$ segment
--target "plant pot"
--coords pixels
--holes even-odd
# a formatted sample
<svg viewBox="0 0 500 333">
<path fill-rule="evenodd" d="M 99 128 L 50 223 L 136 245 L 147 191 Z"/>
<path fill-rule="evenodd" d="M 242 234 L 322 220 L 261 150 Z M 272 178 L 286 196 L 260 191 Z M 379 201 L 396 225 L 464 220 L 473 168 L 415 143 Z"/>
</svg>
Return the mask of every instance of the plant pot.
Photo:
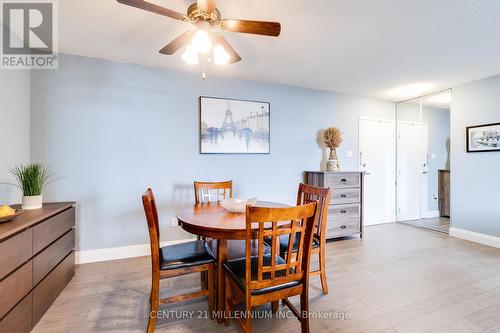
<svg viewBox="0 0 500 333">
<path fill-rule="evenodd" d="M 22 199 L 22 209 L 25 210 L 32 210 L 42 208 L 43 196 L 41 195 L 37 195 L 39 196 L 23 196 Z"/>
</svg>

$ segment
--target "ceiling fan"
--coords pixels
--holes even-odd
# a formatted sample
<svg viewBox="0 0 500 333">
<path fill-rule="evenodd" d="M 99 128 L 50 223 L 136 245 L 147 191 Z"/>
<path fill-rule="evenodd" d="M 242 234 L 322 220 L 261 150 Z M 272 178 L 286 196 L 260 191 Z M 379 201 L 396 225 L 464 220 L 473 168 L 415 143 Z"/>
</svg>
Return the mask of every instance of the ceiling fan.
<svg viewBox="0 0 500 333">
<path fill-rule="evenodd" d="M 271 36 L 276 37 L 280 35 L 281 27 L 280 23 L 260 21 L 232 19 L 222 19 L 220 11 L 216 8 L 215 0 L 199 0 L 188 7 L 186 15 L 176 11 L 142 0 L 116 0 L 120 3 L 165 16 L 178 20 L 191 23 L 197 28 L 193 30 L 186 31 L 160 50 L 160 54 L 171 55 L 186 45 L 186 49 L 182 57 L 183 60 L 194 65 L 198 63 L 198 54 L 212 62 L 212 57 L 208 56 L 212 50 L 214 64 L 235 63 L 242 59 L 238 54 L 221 34 L 221 31 L 225 31 L 252 34 Z"/>
</svg>

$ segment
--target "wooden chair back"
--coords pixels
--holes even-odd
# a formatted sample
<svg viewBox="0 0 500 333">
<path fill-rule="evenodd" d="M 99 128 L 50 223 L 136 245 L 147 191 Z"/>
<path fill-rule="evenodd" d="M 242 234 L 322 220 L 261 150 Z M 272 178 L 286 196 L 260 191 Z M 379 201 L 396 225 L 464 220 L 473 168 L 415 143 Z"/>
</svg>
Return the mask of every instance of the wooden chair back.
<svg viewBox="0 0 500 333">
<path fill-rule="evenodd" d="M 298 188 L 297 205 L 303 205 L 312 202 L 318 202 L 318 216 L 317 223 L 316 227 L 314 231 L 314 236 L 319 242 L 322 237 L 326 237 L 326 233 L 328 210 L 329 205 L 331 196 L 331 188 L 322 188 L 300 183 Z"/>
<path fill-rule="evenodd" d="M 232 181 L 214 182 L 203 182 L 195 181 L 194 184 L 195 196 L 195 200 L 196 204 L 210 202 L 216 202 L 224 200 L 228 198 L 232 198 Z"/>
<path fill-rule="evenodd" d="M 159 258 L 160 242 L 159 223 L 158 216 L 157 207 L 154 195 L 152 190 L 148 188 L 142 197 L 143 204 L 147 222 L 150 240 L 151 254 L 152 261 L 153 267 L 153 274 L 155 274 L 155 267 L 159 269 Z"/>
<path fill-rule="evenodd" d="M 287 208 L 268 208 L 247 206 L 246 211 L 246 291 L 270 287 L 307 278 L 309 266 L 313 233 L 317 217 L 317 202 L 312 202 L 305 205 Z M 276 264 L 279 239 L 282 235 L 289 235 L 288 253 L 285 264 Z M 252 280 L 251 263 L 252 252 L 251 247 L 253 238 L 257 238 L 258 254 L 258 270 L 256 276 L 256 280 Z M 271 240 L 271 258 L 269 266 L 264 264 L 264 242 L 266 238 Z M 292 255 L 293 243 L 298 235 L 299 244 L 297 252 Z M 252 230 L 252 224 L 258 224 L 258 229 Z"/>
</svg>

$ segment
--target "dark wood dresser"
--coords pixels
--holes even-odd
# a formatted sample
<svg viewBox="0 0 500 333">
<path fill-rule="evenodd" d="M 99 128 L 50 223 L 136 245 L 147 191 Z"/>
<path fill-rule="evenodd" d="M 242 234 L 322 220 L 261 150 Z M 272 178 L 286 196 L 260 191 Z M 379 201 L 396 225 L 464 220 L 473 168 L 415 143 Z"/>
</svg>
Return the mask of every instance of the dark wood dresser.
<svg viewBox="0 0 500 333">
<path fill-rule="evenodd" d="M 37 210 L 27 211 L 12 221 L 0 224 L 0 333 L 14 332 L 18 333 L 29 332 L 41 318 L 74 275 L 75 267 L 74 251 L 75 247 L 75 202 L 66 203 L 44 203 L 43 208 Z"/>
<path fill-rule="evenodd" d="M 326 238 L 329 239 L 341 237 L 358 235 L 362 238 L 363 234 L 363 172 L 331 172 L 305 171 L 305 180 L 307 184 L 319 187 L 330 187 L 332 191 L 330 204 L 328 212 L 328 221 Z"/>
</svg>

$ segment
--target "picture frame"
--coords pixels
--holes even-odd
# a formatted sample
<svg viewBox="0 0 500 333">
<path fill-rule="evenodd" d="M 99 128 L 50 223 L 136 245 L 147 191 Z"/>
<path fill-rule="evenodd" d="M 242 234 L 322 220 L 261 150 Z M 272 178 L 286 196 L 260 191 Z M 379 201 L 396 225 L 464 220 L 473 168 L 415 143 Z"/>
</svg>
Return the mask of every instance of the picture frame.
<svg viewBox="0 0 500 333">
<path fill-rule="evenodd" d="M 228 98 L 219 97 L 199 96 L 199 148 L 200 154 L 270 154 L 270 122 L 271 108 L 269 102 Z"/>
<path fill-rule="evenodd" d="M 466 127 L 466 150 L 468 153 L 483 152 L 496 152 L 500 151 L 500 123 L 492 123 L 490 124 L 479 125 Z"/>
</svg>

